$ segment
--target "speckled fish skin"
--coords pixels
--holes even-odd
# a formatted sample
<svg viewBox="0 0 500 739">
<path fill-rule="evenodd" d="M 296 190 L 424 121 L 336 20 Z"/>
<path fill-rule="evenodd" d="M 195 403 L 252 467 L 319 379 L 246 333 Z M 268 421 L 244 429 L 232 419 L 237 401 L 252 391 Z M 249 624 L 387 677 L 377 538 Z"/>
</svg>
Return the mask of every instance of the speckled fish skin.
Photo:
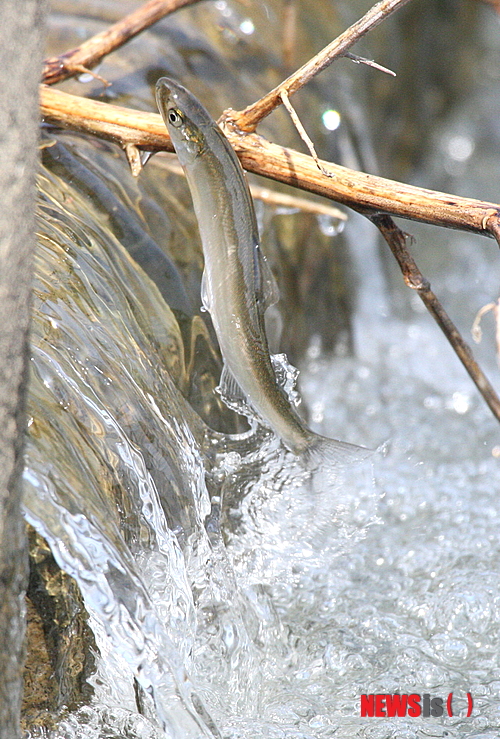
<svg viewBox="0 0 500 739">
<path fill-rule="evenodd" d="M 269 352 L 264 323 L 264 311 L 274 301 L 269 294 L 269 281 L 265 274 L 268 268 L 260 251 L 257 226 L 253 204 L 244 172 L 235 153 L 221 129 L 195 97 L 179 83 L 163 76 L 156 84 L 157 103 L 188 181 L 202 241 L 205 263 L 203 286 L 203 302 L 211 315 L 225 365 L 251 406 L 268 426 L 278 435 L 289 450 L 302 457 L 309 468 L 325 460 L 335 464 L 366 456 L 362 448 L 320 436 L 308 429 L 291 406 L 287 396 L 277 383 Z"/>
</svg>

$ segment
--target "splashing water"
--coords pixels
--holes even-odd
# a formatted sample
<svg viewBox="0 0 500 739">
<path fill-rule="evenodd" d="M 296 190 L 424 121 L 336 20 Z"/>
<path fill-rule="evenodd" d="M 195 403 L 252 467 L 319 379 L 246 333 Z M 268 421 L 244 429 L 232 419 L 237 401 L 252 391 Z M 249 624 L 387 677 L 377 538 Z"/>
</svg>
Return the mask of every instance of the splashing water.
<svg viewBox="0 0 500 739">
<path fill-rule="evenodd" d="M 49 543 L 57 563 L 78 582 L 101 656 L 93 681 L 96 719 L 91 720 L 88 707 L 63 719 L 53 736 L 72 735 L 92 738 L 100 723 L 116 721 L 116 731 L 146 731 L 176 737 L 219 735 L 220 727 L 239 716 L 258 718 L 265 713 L 267 679 L 281 681 L 279 636 L 283 628 L 270 592 L 279 583 L 293 589 L 307 569 L 320 569 L 359 536 L 373 517 L 376 496 L 368 483 L 368 510 L 359 516 L 360 499 L 346 483 L 329 502 L 331 490 L 308 498 L 307 476 L 270 432 L 258 428 L 231 438 L 210 432 L 184 399 L 172 378 L 181 384 L 184 358 L 176 320 L 146 276 L 134 268 L 122 246 L 96 221 L 92 208 L 47 170 L 41 181 L 40 225 L 33 337 L 30 438 L 27 453 L 25 509 L 27 519 Z M 293 396 L 295 373 L 279 358 L 281 372 L 289 374 L 289 392 Z M 62 204 L 70 198 L 73 208 L 71 220 Z M 267 655 L 270 642 L 278 647 L 277 654 Z"/>
</svg>

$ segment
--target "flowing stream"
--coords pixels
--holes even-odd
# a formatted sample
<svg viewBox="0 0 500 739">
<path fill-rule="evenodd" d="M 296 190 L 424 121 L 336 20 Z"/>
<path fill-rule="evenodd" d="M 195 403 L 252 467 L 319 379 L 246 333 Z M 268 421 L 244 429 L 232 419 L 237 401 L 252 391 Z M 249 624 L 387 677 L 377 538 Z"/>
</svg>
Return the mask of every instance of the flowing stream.
<svg viewBox="0 0 500 739">
<path fill-rule="evenodd" d="M 81 592 L 97 648 L 91 704 L 63 713 L 53 729 L 31 729 L 30 739 L 193 739 L 201 736 L 234 739 L 408 739 L 430 737 L 497 739 L 500 729 L 500 660 L 499 429 L 439 331 L 380 251 L 374 231 L 357 215 L 343 223 L 258 205 L 263 241 L 281 280 L 284 297 L 283 324 L 293 321 L 285 277 L 301 272 L 295 284 L 307 293 L 300 305 L 304 338 L 287 348 L 301 358 L 300 388 L 312 427 L 323 434 L 379 449 L 371 462 L 345 470 L 328 490 L 312 490 L 296 459 L 264 428 L 243 426 L 214 395 L 220 367 L 213 335 L 199 310 L 200 250 L 185 182 L 158 157 L 134 180 L 121 153 L 114 146 L 70 133 L 44 131 L 39 207 L 25 503 L 26 520 L 46 539 L 59 566 L 75 579 Z M 101 95 L 133 96 L 133 104 L 153 111 L 150 86 L 161 73 L 177 74 L 187 85 L 202 66 L 205 80 L 227 74 L 213 107 L 228 105 L 235 78 L 241 81 L 242 106 L 270 86 L 272 57 L 264 42 L 280 25 L 277 3 L 262 4 L 255 13 L 246 5 L 215 2 L 176 15 L 131 44 L 127 53 L 99 71 L 117 83 Z M 436 124 L 417 173 L 418 183 L 498 201 L 498 107 L 484 78 Z M 478 309 L 498 297 L 499 260 L 492 241 L 406 224 L 415 237 L 414 254 L 465 334 Z M 315 298 L 324 305 L 335 298 L 313 286 L 325 263 L 318 251 L 332 255 L 341 239 L 351 268 L 350 315 L 337 329 L 333 350 L 329 349 L 328 319 L 314 324 Z M 454 716 L 360 717 L 360 695 L 399 693 L 453 699 Z M 479 356 L 496 385 L 493 314 L 484 317 Z M 482 34 L 480 72 L 494 80 L 500 49 L 490 30 Z M 356 156 L 345 130 L 334 140 L 323 128 L 324 147 Z M 275 116 L 267 135 L 293 137 L 288 121 Z M 66 27 L 62 9 L 51 18 L 53 39 Z M 234 59 L 258 59 L 252 81 Z M 309 16 L 300 28 L 313 36 L 323 16 Z M 320 84 L 311 95 L 323 111 L 327 94 Z M 339 3 L 344 26 L 353 11 Z M 466 717 L 468 692 L 475 702 L 471 717 Z M 85 32 L 99 30 L 89 13 Z M 357 72 L 343 70 L 343 87 Z M 301 262 L 293 249 L 309 249 Z M 67 86 L 81 92 L 82 81 Z M 488 23 L 500 24 L 491 10 Z"/>
</svg>

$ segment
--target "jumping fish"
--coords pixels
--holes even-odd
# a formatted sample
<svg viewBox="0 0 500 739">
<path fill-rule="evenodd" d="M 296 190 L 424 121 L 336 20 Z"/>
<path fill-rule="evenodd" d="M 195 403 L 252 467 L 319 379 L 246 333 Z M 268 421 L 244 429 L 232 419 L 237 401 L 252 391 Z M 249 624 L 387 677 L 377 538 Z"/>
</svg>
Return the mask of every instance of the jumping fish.
<svg viewBox="0 0 500 739">
<path fill-rule="evenodd" d="M 279 297 L 275 280 L 260 248 L 255 212 L 247 181 L 239 160 L 221 129 L 197 99 L 180 84 L 163 76 L 156 84 L 157 103 L 188 182 L 201 237 L 205 263 L 202 285 L 202 302 L 211 315 L 224 363 L 220 384 L 222 396 L 244 400 L 264 423 L 278 435 L 286 447 L 301 459 L 305 468 L 311 470 L 325 466 L 333 468 L 364 459 L 371 453 L 368 449 L 318 435 L 307 428 L 291 404 L 287 395 L 278 382 L 269 350 L 264 318 L 265 312 Z"/>
</svg>

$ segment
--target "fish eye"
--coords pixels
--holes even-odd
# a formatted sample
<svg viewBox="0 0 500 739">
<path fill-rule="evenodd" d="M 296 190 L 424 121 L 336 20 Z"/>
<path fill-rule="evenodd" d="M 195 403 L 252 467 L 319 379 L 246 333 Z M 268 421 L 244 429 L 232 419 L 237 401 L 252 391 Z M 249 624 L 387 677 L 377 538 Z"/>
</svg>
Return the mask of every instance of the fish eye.
<svg viewBox="0 0 500 739">
<path fill-rule="evenodd" d="M 175 109 L 170 109 L 168 112 L 168 117 L 169 123 L 175 127 L 179 127 L 183 123 L 183 119 L 182 115 L 179 110 Z"/>
</svg>

